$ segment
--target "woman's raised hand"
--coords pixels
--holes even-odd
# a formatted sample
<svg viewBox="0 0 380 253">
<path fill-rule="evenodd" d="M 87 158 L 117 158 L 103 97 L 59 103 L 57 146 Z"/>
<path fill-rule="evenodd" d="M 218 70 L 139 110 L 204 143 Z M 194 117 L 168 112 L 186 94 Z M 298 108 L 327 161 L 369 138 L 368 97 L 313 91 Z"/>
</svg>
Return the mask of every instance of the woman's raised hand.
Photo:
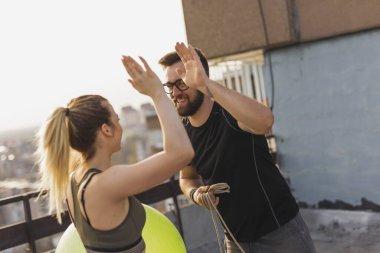
<svg viewBox="0 0 380 253">
<path fill-rule="evenodd" d="M 162 84 L 156 73 L 154 73 L 146 61 L 143 57 L 139 57 L 145 68 L 145 69 L 130 56 L 122 56 L 122 62 L 131 79 L 127 79 L 137 91 L 143 94 L 154 98 L 163 94 L 164 92 Z"/>
</svg>

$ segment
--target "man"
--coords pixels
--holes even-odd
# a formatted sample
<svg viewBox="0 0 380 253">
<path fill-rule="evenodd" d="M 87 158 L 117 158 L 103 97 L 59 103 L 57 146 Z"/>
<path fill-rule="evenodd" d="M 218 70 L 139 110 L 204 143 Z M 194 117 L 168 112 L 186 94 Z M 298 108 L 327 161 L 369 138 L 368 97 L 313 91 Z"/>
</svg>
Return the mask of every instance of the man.
<svg viewBox="0 0 380 253">
<path fill-rule="evenodd" d="M 272 127 L 274 120 L 271 110 L 257 101 L 222 86 L 208 77 L 208 65 L 207 60 L 201 51 L 183 43 L 177 43 L 175 47 L 176 51 L 169 53 L 160 59 L 159 63 L 164 67 L 166 73 L 167 81 L 164 85 L 167 92 L 171 97 L 180 116 L 184 117 L 184 124 L 195 151 L 195 155 L 191 163 L 180 172 L 180 186 L 184 194 L 200 206 L 207 207 L 200 195 L 207 192 L 210 185 L 218 183 L 227 183 L 230 187 L 230 193 L 212 196 L 213 201 L 229 229 L 245 252 L 259 252 L 272 253 L 281 252 L 304 253 L 315 252 L 313 244 L 307 227 L 299 213 L 299 208 L 287 184 L 274 163 L 270 154 L 265 136 Z M 225 238 L 226 252 L 230 253 L 241 252 L 227 232 Z"/>
</svg>

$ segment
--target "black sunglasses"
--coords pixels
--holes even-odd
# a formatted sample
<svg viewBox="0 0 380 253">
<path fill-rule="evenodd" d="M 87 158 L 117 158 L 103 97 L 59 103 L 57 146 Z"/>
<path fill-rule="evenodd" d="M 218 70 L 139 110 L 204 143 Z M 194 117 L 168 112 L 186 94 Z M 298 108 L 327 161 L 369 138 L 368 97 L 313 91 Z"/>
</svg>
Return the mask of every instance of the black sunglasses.
<svg viewBox="0 0 380 253">
<path fill-rule="evenodd" d="M 189 88 L 182 79 L 178 79 L 174 82 L 167 82 L 163 84 L 165 91 L 168 94 L 172 94 L 173 92 L 173 88 L 174 86 L 181 91 L 184 91 L 188 89 Z"/>
</svg>

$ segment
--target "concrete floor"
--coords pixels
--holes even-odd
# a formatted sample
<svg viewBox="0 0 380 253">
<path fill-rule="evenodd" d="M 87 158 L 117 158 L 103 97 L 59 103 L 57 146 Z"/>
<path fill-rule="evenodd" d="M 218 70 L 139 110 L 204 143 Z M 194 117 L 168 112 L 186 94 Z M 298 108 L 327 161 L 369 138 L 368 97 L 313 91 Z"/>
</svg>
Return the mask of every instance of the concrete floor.
<svg viewBox="0 0 380 253">
<path fill-rule="evenodd" d="M 301 213 L 308 226 L 317 251 L 319 253 L 380 253 L 380 213 L 357 211 L 334 210 L 318 209 L 301 209 Z M 184 231 L 185 242 L 187 247 L 188 253 L 218 253 L 219 250 L 215 232 L 209 212 L 193 205 L 181 209 L 181 213 Z M 166 214 L 175 222 L 171 213 Z"/>
<path fill-rule="evenodd" d="M 302 208 L 301 213 L 307 223 L 313 240 L 318 253 L 376 253 L 380 252 L 380 213 L 357 211 L 333 210 L 303 209 Z"/>
</svg>

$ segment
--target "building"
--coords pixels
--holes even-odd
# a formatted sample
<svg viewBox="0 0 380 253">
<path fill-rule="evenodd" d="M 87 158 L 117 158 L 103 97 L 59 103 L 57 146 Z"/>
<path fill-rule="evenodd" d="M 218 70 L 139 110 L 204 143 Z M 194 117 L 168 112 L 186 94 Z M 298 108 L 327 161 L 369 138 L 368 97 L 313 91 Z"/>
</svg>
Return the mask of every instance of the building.
<svg viewBox="0 0 380 253">
<path fill-rule="evenodd" d="M 182 0 L 188 42 L 204 51 L 214 66 L 217 78 L 227 86 L 255 98 L 271 106 L 275 115 L 274 134 L 276 138 L 277 154 L 281 170 L 288 175 L 298 200 L 314 205 L 325 199 L 333 201 L 337 199 L 357 206 L 363 197 L 380 204 L 379 188 L 377 181 L 380 175 L 377 165 L 380 161 L 380 138 L 376 126 L 380 121 L 380 109 L 376 100 L 380 92 L 377 85 L 380 75 L 380 51 L 377 45 L 380 40 L 380 2 L 373 0 L 364 1 L 354 0 L 317 1 L 309 0 L 209 0 L 206 5 L 202 0 L 186 1 Z"/>
</svg>

